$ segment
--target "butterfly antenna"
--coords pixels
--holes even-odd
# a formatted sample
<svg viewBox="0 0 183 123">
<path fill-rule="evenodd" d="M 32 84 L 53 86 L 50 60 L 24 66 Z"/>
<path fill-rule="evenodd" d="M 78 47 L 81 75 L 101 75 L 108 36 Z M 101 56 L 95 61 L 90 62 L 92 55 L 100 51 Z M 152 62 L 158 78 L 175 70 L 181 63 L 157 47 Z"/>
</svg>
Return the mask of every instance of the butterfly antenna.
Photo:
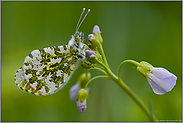
<svg viewBox="0 0 183 123">
<path fill-rule="evenodd" d="M 83 21 L 83 22 L 87 15 L 88 15 L 88 13 L 90 12 L 90 9 L 88 9 L 87 13 L 85 15 L 81 22 L 80 22 L 80 24 L 78 23 L 77 25 L 76 32 L 77 32 Z M 82 15 L 84 11 L 82 12 Z M 78 25 L 79 24 L 79 26 Z M 84 9 L 83 9 L 84 10 Z M 80 18 L 81 18 L 81 17 Z"/>
<path fill-rule="evenodd" d="M 85 8 L 83 8 L 83 10 L 81 14 L 78 22 L 76 28 L 76 32 L 78 30 L 78 26 L 82 16 L 85 10 Z"/>
</svg>

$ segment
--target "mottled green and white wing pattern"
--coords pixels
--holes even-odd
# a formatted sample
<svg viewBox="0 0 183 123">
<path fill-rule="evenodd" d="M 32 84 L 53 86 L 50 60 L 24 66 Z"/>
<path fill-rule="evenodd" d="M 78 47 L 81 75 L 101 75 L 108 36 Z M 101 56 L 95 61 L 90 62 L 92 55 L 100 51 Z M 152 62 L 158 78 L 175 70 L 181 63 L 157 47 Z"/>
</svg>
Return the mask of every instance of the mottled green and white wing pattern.
<svg viewBox="0 0 183 123">
<path fill-rule="evenodd" d="M 64 45 L 66 46 L 58 46 L 50 47 L 32 51 L 25 59 L 24 64 L 16 73 L 15 76 L 15 82 L 18 87 L 23 90 L 36 95 L 45 95 L 52 94 L 56 92 L 60 89 L 66 84 L 73 72 L 77 66 L 78 62 L 78 58 L 77 58 L 75 49 L 69 45 Z"/>
</svg>

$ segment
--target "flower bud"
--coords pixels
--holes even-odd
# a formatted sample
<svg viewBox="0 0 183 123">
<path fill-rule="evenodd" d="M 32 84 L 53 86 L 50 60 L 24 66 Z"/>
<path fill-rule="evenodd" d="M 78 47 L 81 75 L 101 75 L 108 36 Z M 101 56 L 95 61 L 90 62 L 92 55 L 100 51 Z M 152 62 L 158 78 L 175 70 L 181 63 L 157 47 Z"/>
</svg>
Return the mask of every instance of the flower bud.
<svg viewBox="0 0 183 123">
<path fill-rule="evenodd" d="M 86 58 L 90 60 L 93 59 L 94 59 L 95 55 L 95 52 L 91 50 L 85 50 Z"/>
<path fill-rule="evenodd" d="M 98 39 L 101 44 L 103 41 L 102 36 L 101 38 L 101 33 L 100 29 L 98 25 L 95 25 L 93 29 L 94 36 L 95 35 Z"/>
<path fill-rule="evenodd" d="M 81 114 L 85 111 L 87 107 L 86 105 L 86 101 L 85 99 L 82 103 L 79 99 L 77 102 L 77 107 L 79 111 Z"/>
<path fill-rule="evenodd" d="M 88 72 L 89 73 L 85 73 L 81 74 L 79 78 L 77 83 L 70 88 L 70 93 L 69 91 L 70 96 L 70 100 L 75 101 L 77 97 L 78 93 L 81 89 L 82 88 L 84 88 L 86 84 L 91 78 L 91 74 Z M 89 89 L 90 89 L 88 86 L 86 90 L 89 94 Z"/>
<path fill-rule="evenodd" d="M 82 102 L 86 99 L 87 101 L 88 97 L 88 92 L 84 89 L 83 88 L 81 89 L 80 90 L 78 93 L 76 100 L 79 100 L 80 98 L 80 102 Z"/>
<path fill-rule="evenodd" d="M 79 86 L 82 88 L 84 88 L 86 84 L 91 78 L 91 74 L 92 73 L 89 72 L 81 74 L 78 80 L 79 82 Z"/>
<path fill-rule="evenodd" d="M 92 67 L 92 64 L 91 63 L 87 61 L 83 61 L 81 64 L 82 67 L 88 69 Z"/>
<path fill-rule="evenodd" d="M 93 32 L 91 33 L 98 34 L 96 33 L 101 33 L 100 29 L 98 25 L 95 25 L 93 28 Z"/>
<path fill-rule="evenodd" d="M 88 39 L 91 43 L 94 38 L 94 35 L 93 34 L 89 34 L 88 37 Z"/>
<path fill-rule="evenodd" d="M 95 48 L 100 46 L 100 43 L 96 37 L 97 36 L 92 37 L 88 36 L 89 42 L 89 46 L 91 49 L 95 49 Z M 89 34 L 92 35 L 94 34 Z"/>
<path fill-rule="evenodd" d="M 99 28 L 99 26 L 95 25 L 93 29 L 93 34 L 89 34 L 88 36 L 89 44 L 88 44 L 91 49 L 96 49 L 96 47 L 97 47 L 101 46 L 99 45 L 102 44 L 103 40 L 101 36 L 101 32 Z"/>
<path fill-rule="evenodd" d="M 88 98 L 88 94 L 86 90 L 85 89 L 81 89 L 78 93 L 77 100 L 76 98 L 77 102 L 76 100 L 77 104 L 77 107 L 80 113 L 82 113 L 86 110 L 87 106 L 86 105 Z"/>
</svg>

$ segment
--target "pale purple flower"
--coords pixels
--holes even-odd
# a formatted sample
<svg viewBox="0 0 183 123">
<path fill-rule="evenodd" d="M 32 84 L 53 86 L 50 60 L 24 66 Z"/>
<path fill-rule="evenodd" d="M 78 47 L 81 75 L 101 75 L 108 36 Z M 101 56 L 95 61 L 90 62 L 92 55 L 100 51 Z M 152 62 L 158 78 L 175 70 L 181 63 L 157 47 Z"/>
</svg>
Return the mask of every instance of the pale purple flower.
<svg viewBox="0 0 183 123">
<path fill-rule="evenodd" d="M 86 57 L 87 59 L 91 59 L 95 56 L 95 52 L 91 50 L 85 50 Z"/>
<path fill-rule="evenodd" d="M 88 39 L 91 43 L 92 39 L 94 39 L 94 35 L 93 34 L 89 34 L 88 37 Z"/>
<path fill-rule="evenodd" d="M 79 98 L 77 102 L 77 107 L 79 111 L 81 114 L 86 110 L 87 106 L 86 107 L 87 102 L 86 104 L 86 99 L 82 102 L 81 103 Z"/>
<path fill-rule="evenodd" d="M 167 92 L 172 90 L 176 83 L 177 77 L 173 74 L 171 73 L 167 70 L 163 68 L 153 68 L 152 71 L 152 73 L 149 73 L 147 77 L 147 79 L 154 92 L 155 93 L 161 95 L 167 93 Z"/>
<path fill-rule="evenodd" d="M 93 29 L 93 33 L 97 34 L 98 33 L 96 32 L 101 33 L 100 30 L 99 26 L 97 25 L 95 25 Z"/>
</svg>

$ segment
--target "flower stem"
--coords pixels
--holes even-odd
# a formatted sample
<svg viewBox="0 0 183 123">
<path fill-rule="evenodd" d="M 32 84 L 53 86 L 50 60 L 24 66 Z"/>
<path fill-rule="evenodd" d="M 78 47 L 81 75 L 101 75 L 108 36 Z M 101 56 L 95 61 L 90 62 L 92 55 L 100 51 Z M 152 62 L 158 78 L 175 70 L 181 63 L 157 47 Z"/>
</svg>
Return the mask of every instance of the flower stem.
<svg viewBox="0 0 183 123">
<path fill-rule="evenodd" d="M 152 115 L 148 110 L 148 109 L 145 105 L 135 94 L 135 93 L 132 92 L 124 82 L 123 84 L 123 81 L 118 77 L 114 74 L 113 74 L 111 70 L 104 65 L 104 64 L 97 60 L 98 64 L 102 66 L 102 68 L 103 66 L 107 74 L 105 75 L 109 76 L 107 77 L 117 83 L 131 98 L 135 101 L 144 112 L 146 114 L 150 121 L 157 121 L 157 120 L 154 115 L 153 117 Z M 118 71 L 119 76 L 120 74 L 120 69 L 124 63 L 125 63 L 129 62 L 134 64 L 138 66 L 139 63 L 135 61 L 131 60 L 125 60 L 125 61 L 121 63 L 119 68 Z M 96 79 L 98 78 L 93 77 Z M 103 78 L 102 76 L 101 78 Z M 107 78 L 106 76 L 105 78 Z"/>
<path fill-rule="evenodd" d="M 114 81 L 130 96 L 139 106 L 144 112 L 146 114 L 150 121 L 157 121 L 157 119 L 153 116 L 152 115 L 148 110 L 148 109 L 142 101 L 128 88 L 126 84 L 125 86 L 125 82 L 124 84 L 121 79 L 119 81 L 119 79 Z"/>
<path fill-rule="evenodd" d="M 118 79 L 120 80 L 121 79 L 120 76 L 120 72 L 121 68 L 123 65 L 123 64 L 128 62 L 131 63 L 135 64 L 137 67 L 139 64 L 139 63 L 133 60 L 126 60 L 124 61 L 120 64 L 120 65 L 118 69 Z"/>
<path fill-rule="evenodd" d="M 105 78 L 109 79 L 111 77 L 105 76 L 96 76 L 94 77 L 88 81 L 84 88 L 86 91 L 86 89 L 93 80 L 100 78 Z"/>
<path fill-rule="evenodd" d="M 104 60 L 104 64 L 109 68 L 108 62 L 107 62 L 103 49 L 101 44 L 99 47 L 99 51 L 100 50 L 103 60 Z"/>
<path fill-rule="evenodd" d="M 94 68 L 96 67 L 88 69 L 91 70 L 97 70 L 105 74 L 106 75 L 108 74 L 103 70 L 99 68 Z"/>
</svg>

